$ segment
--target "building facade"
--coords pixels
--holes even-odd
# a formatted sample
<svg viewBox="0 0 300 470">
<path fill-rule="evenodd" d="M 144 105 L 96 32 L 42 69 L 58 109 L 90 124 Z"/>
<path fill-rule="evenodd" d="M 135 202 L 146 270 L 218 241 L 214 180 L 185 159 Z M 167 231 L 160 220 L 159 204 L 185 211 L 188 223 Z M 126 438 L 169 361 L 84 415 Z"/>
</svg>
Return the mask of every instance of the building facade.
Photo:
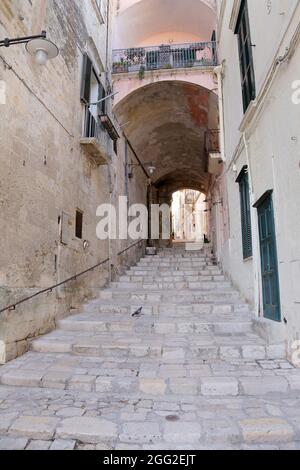
<svg viewBox="0 0 300 470">
<path fill-rule="evenodd" d="M 296 0 L 163 0 L 35 0 L 2 0 L 0 7 L 0 38 L 39 34 L 43 29 L 60 50 L 59 56 L 41 69 L 20 45 L 0 49 L 0 108 L 1 216 L 0 284 L 1 306 L 8 306 L 43 289 L 45 293 L 0 314 L 0 362 L 5 362 L 25 352 L 31 339 L 54 328 L 58 318 L 68 315 L 90 298 L 97 297 L 101 288 L 117 277 L 126 264 L 134 263 L 143 252 L 145 242 L 121 254 L 133 240 L 99 240 L 96 235 L 97 209 L 100 204 L 112 204 L 118 211 L 126 211 L 131 204 L 171 203 L 173 194 L 186 189 L 206 195 L 201 200 L 201 224 L 217 260 L 254 311 L 256 330 L 270 342 L 285 342 L 290 358 L 300 335 L 300 302 L 299 293 L 300 267 L 299 158 L 300 2 Z M 73 277 L 109 258 L 105 263 L 83 276 Z M 128 206 L 119 208 L 119 195 L 128 197 Z M 159 246 L 171 244 L 172 232 L 169 240 L 150 242 Z"/>
<path fill-rule="evenodd" d="M 300 30 L 300 4 L 296 0 L 260 2 L 255 0 L 241 1 L 219 1 L 218 26 L 219 59 L 222 70 L 222 93 L 224 129 L 223 133 L 226 168 L 218 183 L 222 197 L 222 209 L 229 227 L 226 236 L 221 237 L 216 249 L 227 273 L 253 307 L 257 318 L 257 330 L 268 339 L 286 340 L 290 356 L 296 347 L 300 332 L 299 286 L 300 274 L 299 215 L 299 132 L 300 108 L 296 93 L 299 86 Z"/>
</svg>

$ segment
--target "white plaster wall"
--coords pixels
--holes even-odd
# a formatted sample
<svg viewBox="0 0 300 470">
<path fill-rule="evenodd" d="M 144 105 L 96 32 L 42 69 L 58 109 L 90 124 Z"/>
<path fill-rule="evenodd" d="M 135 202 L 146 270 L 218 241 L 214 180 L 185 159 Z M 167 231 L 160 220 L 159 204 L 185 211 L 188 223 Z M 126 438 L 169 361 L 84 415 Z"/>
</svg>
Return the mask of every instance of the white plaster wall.
<svg viewBox="0 0 300 470">
<path fill-rule="evenodd" d="M 224 242 L 223 252 L 221 256 L 225 272 L 231 278 L 233 282 L 240 290 L 246 300 L 254 305 L 253 263 L 253 259 L 243 260 L 242 239 L 241 219 L 239 185 L 235 182 L 237 174 L 241 171 L 243 166 L 247 164 L 245 152 L 243 152 L 240 156 L 237 163 L 237 172 L 229 171 L 226 176 L 229 219 L 229 237 Z"/>
<path fill-rule="evenodd" d="M 253 133 L 251 153 L 253 157 L 252 171 L 253 175 L 255 197 L 259 198 L 267 189 L 274 189 L 273 197 L 275 216 L 282 310 L 282 315 L 288 322 L 289 339 L 297 339 L 300 331 L 300 292 L 299 288 L 300 278 L 300 209 L 299 205 L 300 197 L 300 132 L 299 128 L 300 116 L 300 105 L 293 104 L 291 100 L 291 83 L 299 76 L 300 50 L 299 45 L 296 52 L 289 64 L 283 65 L 273 86 L 257 127 Z"/>
<path fill-rule="evenodd" d="M 256 202 L 268 189 L 273 189 L 280 283 L 282 311 L 282 318 L 286 319 L 289 348 L 293 340 L 299 338 L 300 326 L 300 302 L 299 298 L 300 264 L 300 219 L 299 215 L 300 185 L 300 128 L 300 106 L 294 105 L 291 100 L 292 92 L 291 88 L 293 81 L 300 79 L 300 47 L 298 42 L 296 51 L 290 61 L 281 66 L 264 98 L 260 102 L 260 109 L 254 116 L 254 121 L 249 116 L 246 126 L 248 145 L 248 156 L 243 142 L 237 152 L 237 147 L 242 137 L 239 128 L 243 118 L 237 39 L 228 28 L 234 2 L 227 1 L 221 26 L 220 47 L 220 58 L 225 61 L 223 87 L 224 99 L 226 171 L 225 178 L 228 185 L 228 195 L 230 234 L 223 251 L 223 262 L 225 269 L 246 298 L 250 301 L 257 315 L 262 315 L 262 298 L 260 272 L 260 260 L 256 210 L 252 209 L 252 226 L 254 255 L 252 260 L 243 261 L 242 250 L 239 189 L 235 179 L 244 164 L 249 164 L 252 183 L 252 203 Z M 267 11 L 266 2 L 255 0 L 248 0 L 252 41 L 256 46 L 253 51 L 257 91 L 259 97 L 268 72 L 276 57 L 283 55 L 300 20 L 299 2 L 293 0 L 287 1 L 273 1 L 271 12 Z"/>
</svg>

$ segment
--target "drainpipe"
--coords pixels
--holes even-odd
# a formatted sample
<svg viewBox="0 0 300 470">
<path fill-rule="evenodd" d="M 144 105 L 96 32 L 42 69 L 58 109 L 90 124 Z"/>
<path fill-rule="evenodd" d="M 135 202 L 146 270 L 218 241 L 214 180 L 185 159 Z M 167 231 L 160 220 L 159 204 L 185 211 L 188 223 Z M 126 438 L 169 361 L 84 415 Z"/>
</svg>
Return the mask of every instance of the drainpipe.
<svg viewBox="0 0 300 470">
<path fill-rule="evenodd" d="M 110 22 L 110 0 L 107 0 L 107 11 L 106 16 L 107 14 L 106 37 L 106 48 L 105 67 L 105 71 L 106 91 L 110 86 L 110 82 L 109 59 L 109 44 Z M 109 195 L 109 199 L 110 205 L 112 205 L 114 186 L 112 179 L 112 161 L 108 166 Z M 112 265 L 113 257 L 112 242 L 109 236 L 108 239 L 108 255 L 110 260 L 109 265 L 109 277 L 110 283 L 112 280 Z M 111 145 L 110 138 L 107 134 L 106 136 L 107 144 L 107 152 L 109 155 L 111 148 L 110 150 Z M 111 110 L 112 112 L 112 107 Z"/>
<path fill-rule="evenodd" d="M 218 100 L 219 104 L 220 126 L 220 143 L 221 157 L 223 162 L 225 162 L 225 127 L 224 112 L 223 97 L 224 99 L 223 92 L 223 86 L 224 64 L 224 60 L 221 65 L 217 66 L 214 70 L 214 72 L 217 76 L 218 82 Z"/>
<path fill-rule="evenodd" d="M 214 72 L 217 76 L 218 88 L 218 97 L 220 129 L 220 150 L 222 162 L 225 162 L 226 158 L 225 157 L 225 130 L 224 109 L 224 105 L 223 98 L 224 100 L 223 87 L 224 66 L 225 60 L 220 65 L 214 68 Z M 220 230 L 220 214 L 215 206 L 214 213 L 215 230 L 216 250 L 216 254 L 219 261 L 220 261 L 221 251 L 220 233 L 217 231 Z M 219 178 L 214 182 L 214 186 L 215 185 Z M 213 200 L 213 196 L 211 195 L 211 196 Z"/>
<path fill-rule="evenodd" d="M 109 69 L 108 71 L 109 61 L 108 57 L 109 51 L 109 39 L 110 21 L 110 0 L 107 0 L 107 19 L 106 38 L 106 61 L 105 65 L 106 79 L 107 85 L 110 84 L 109 77 Z"/>
</svg>

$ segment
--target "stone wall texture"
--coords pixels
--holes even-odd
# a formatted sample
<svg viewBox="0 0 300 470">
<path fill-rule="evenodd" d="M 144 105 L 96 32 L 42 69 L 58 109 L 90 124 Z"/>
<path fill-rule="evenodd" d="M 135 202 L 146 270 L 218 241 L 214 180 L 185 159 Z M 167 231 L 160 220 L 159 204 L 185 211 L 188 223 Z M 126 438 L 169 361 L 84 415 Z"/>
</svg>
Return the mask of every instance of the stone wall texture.
<svg viewBox="0 0 300 470">
<path fill-rule="evenodd" d="M 103 72 L 110 69 L 111 51 L 111 12 L 108 25 L 102 22 L 94 1 L 59 0 L 3 0 L 0 4 L 0 37 L 29 36 L 46 30 L 48 38 L 57 44 L 60 50 L 59 56 L 44 67 L 39 67 L 21 45 L 0 49 L 0 80 L 6 84 L 6 104 L 0 105 L 0 165 L 1 169 L 0 198 L 1 237 L 0 244 L 0 306 L 4 306 L 61 281 L 92 266 L 111 255 L 113 267 L 108 263 L 74 282 L 27 302 L 13 311 L 2 313 L 0 319 L 0 359 L 4 362 L 21 354 L 28 348 L 29 340 L 54 328 L 57 319 L 67 315 L 87 299 L 96 296 L 99 289 L 108 283 L 111 275 L 117 275 L 123 264 L 130 264 L 142 253 L 138 247 L 119 258 L 116 253 L 131 244 L 130 240 L 109 243 L 96 239 L 96 209 L 101 203 L 116 202 L 118 194 L 125 194 L 125 141 L 120 138 L 118 156 L 114 153 L 111 139 L 104 131 L 102 139 L 111 158 L 111 165 L 96 166 L 79 144 L 82 136 L 85 110 L 80 98 L 83 53 L 88 52 L 97 71 L 102 71 L 101 80 L 104 86 L 110 84 L 110 75 Z M 146 202 L 146 180 L 141 176 L 141 185 L 129 187 L 131 201 Z M 75 238 L 75 216 L 77 208 L 83 212 L 83 240 Z M 66 244 L 60 243 L 61 219 L 65 213 L 64 236 Z M 111 114 L 112 103 L 108 102 L 108 113 Z M 89 243 L 84 249 L 84 239 Z"/>
</svg>

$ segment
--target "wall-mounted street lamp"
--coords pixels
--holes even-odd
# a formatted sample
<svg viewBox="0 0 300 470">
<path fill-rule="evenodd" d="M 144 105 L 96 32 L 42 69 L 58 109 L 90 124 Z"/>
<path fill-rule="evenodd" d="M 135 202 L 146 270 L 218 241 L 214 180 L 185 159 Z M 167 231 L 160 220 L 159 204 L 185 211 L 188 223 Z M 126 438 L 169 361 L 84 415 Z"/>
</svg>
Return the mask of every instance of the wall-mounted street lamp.
<svg viewBox="0 0 300 470">
<path fill-rule="evenodd" d="M 59 50 L 57 46 L 46 38 L 47 34 L 45 30 L 39 35 L 16 38 L 12 39 L 6 38 L 4 40 L 0 40 L 0 47 L 5 47 L 7 48 L 14 45 L 25 44 L 26 49 L 28 53 L 34 57 L 37 64 L 40 65 L 46 65 L 47 61 L 53 59 L 58 56 Z"/>
<path fill-rule="evenodd" d="M 128 173 L 128 177 L 131 178 L 133 177 L 133 171 L 132 171 L 134 167 L 141 167 L 143 166 L 148 171 L 150 175 L 153 175 L 157 168 L 153 162 L 147 162 L 142 164 L 140 163 L 134 163 L 128 164 L 129 171 Z"/>
</svg>

